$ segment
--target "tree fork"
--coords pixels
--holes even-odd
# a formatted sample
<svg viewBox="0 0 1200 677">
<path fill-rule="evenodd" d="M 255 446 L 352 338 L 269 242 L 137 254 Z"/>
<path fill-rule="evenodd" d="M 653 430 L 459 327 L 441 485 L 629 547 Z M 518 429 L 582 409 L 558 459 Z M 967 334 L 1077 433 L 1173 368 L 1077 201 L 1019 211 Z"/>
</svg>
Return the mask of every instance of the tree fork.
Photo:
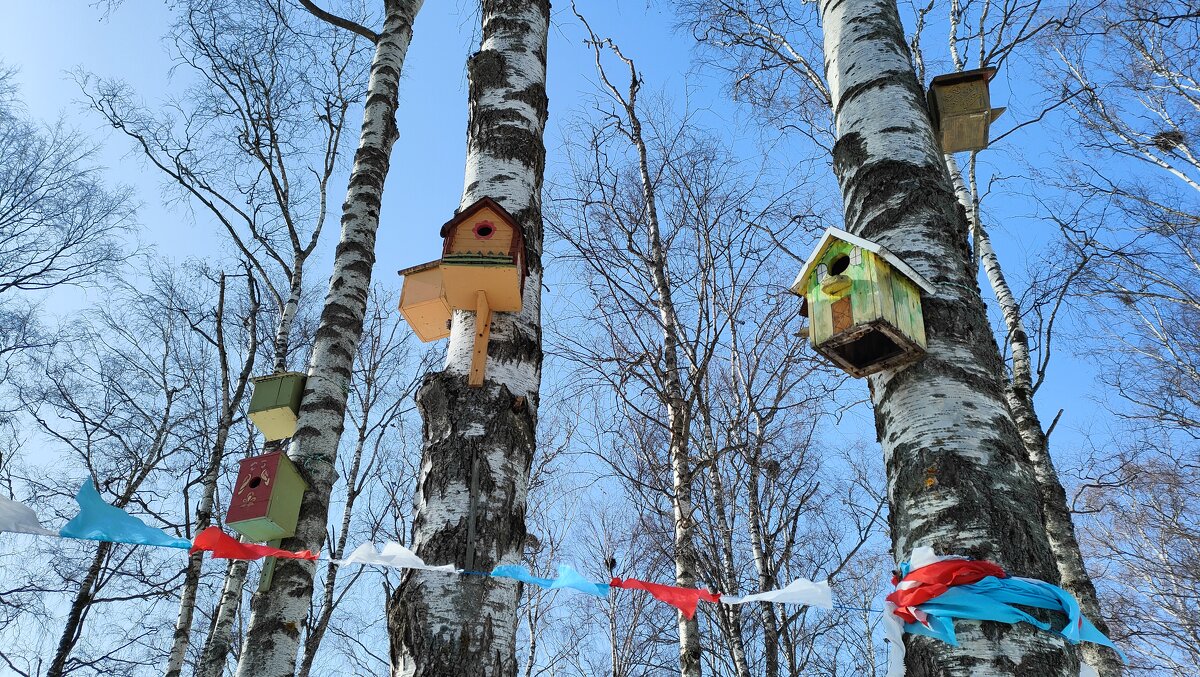
<svg viewBox="0 0 1200 677">
<path fill-rule="evenodd" d="M 1025 460 L 1025 450 L 1000 383 L 1000 357 L 970 265 L 965 213 L 958 203 L 928 120 L 923 93 L 916 77 L 894 0 L 822 0 L 820 7 L 826 64 L 838 136 L 832 162 L 843 196 L 847 230 L 883 244 L 932 281 L 937 290 L 922 299 L 929 344 L 927 357 L 904 369 L 883 371 L 869 379 L 878 435 L 887 467 L 893 552 L 897 559 L 905 559 L 915 546 L 932 545 L 939 553 L 968 555 L 996 561 L 1013 574 L 1055 582 L 1058 575 L 1043 526 L 1037 482 Z M 1078 663 L 1060 636 L 1024 625 L 958 622 L 959 647 L 922 637 L 906 636 L 909 677 L 962 675 L 981 670 L 996 675 L 1078 675 Z"/>
</svg>

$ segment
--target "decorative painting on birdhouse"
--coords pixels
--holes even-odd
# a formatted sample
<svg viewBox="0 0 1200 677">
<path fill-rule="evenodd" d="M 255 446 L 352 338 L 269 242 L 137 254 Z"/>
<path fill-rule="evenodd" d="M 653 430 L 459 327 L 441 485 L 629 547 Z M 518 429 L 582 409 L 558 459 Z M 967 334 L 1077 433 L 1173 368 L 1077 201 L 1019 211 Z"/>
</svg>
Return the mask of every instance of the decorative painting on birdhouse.
<svg viewBox="0 0 1200 677">
<path fill-rule="evenodd" d="M 225 521 L 228 526 L 253 542 L 267 542 L 289 537 L 295 533 L 303 495 L 308 486 L 288 457 L 283 452 L 275 452 L 245 459 L 240 462 L 240 468 Z"/>
<path fill-rule="evenodd" d="M 921 291 L 932 292 L 932 285 L 895 255 L 877 244 L 831 227 L 825 234 L 793 284 L 792 291 L 803 296 L 802 312 L 810 319 L 809 338 L 816 350 L 855 377 L 862 377 L 885 369 L 898 367 L 920 358 L 925 353 L 926 341 L 920 295 Z"/>
<path fill-rule="evenodd" d="M 517 312 L 521 311 L 525 279 L 528 273 L 523 230 L 513 217 L 493 199 L 485 197 L 465 208 L 441 227 L 440 234 L 444 239 L 442 259 L 398 271 L 405 278 L 399 310 L 423 342 L 449 337 L 453 309 L 475 312 L 476 326 L 474 357 L 468 383 L 475 388 L 482 385 L 486 362 L 492 312 Z"/>
</svg>

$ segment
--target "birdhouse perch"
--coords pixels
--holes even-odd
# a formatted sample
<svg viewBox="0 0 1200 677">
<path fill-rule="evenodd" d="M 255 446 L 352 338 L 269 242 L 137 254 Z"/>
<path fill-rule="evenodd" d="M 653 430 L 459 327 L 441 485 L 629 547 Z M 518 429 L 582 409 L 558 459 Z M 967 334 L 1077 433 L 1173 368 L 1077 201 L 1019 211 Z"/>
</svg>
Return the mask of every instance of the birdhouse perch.
<svg viewBox="0 0 1200 677">
<path fill-rule="evenodd" d="M 948 154 L 963 151 L 978 151 L 988 147 L 990 124 L 1004 112 L 1005 108 L 991 108 L 989 82 L 997 72 L 996 68 L 987 67 L 978 69 L 937 76 L 931 81 L 928 94 L 930 116 L 943 152 Z"/>
<path fill-rule="evenodd" d="M 933 292 L 933 286 L 908 265 L 879 244 L 830 227 L 826 232 L 793 284 L 792 291 L 804 297 L 801 312 L 810 318 L 809 338 L 816 350 L 855 377 L 862 377 L 889 368 L 895 368 L 919 359 L 925 353 L 926 341 L 920 291 Z"/>
<path fill-rule="evenodd" d="M 508 212 L 491 198 L 485 197 L 462 210 L 441 228 L 440 233 L 444 240 L 443 258 L 399 271 L 405 280 L 401 296 L 400 311 L 423 342 L 447 337 L 453 310 L 468 310 L 476 314 L 473 358 L 468 382 L 473 388 L 482 386 L 486 369 L 487 351 L 493 312 L 517 312 L 521 310 L 525 278 L 528 273 L 523 229 Z"/>
</svg>

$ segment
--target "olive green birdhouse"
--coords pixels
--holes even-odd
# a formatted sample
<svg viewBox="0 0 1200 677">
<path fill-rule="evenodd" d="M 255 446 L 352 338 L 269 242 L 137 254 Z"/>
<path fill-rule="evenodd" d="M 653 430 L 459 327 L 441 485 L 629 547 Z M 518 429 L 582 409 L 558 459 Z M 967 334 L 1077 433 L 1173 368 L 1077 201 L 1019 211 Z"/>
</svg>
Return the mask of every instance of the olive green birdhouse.
<svg viewBox="0 0 1200 677">
<path fill-rule="evenodd" d="M 995 68 L 988 67 L 937 76 L 931 82 L 927 97 L 932 122 L 943 152 L 979 151 L 988 147 L 990 125 L 1004 112 L 1006 108 L 991 108 L 989 82 L 997 72 Z"/>
<path fill-rule="evenodd" d="M 925 353 L 926 341 L 920 291 L 933 292 L 932 285 L 908 265 L 880 245 L 838 229 L 829 228 L 793 284 L 792 291 L 804 297 L 801 312 L 810 319 L 809 341 L 818 352 L 855 377 L 863 377 L 882 370 L 902 366 L 920 358 Z"/>
<path fill-rule="evenodd" d="M 303 494 L 309 487 L 287 455 L 280 452 L 242 459 L 229 510 L 226 516 L 226 525 L 254 542 L 267 542 L 289 537 L 295 534 Z"/>
<path fill-rule="evenodd" d="M 290 437 L 295 433 L 297 419 L 306 380 L 306 374 L 295 372 L 286 372 L 253 379 L 254 389 L 249 408 L 249 416 L 251 420 L 269 442 Z"/>
<path fill-rule="evenodd" d="M 481 387 L 484 380 L 492 312 L 519 312 L 522 308 L 524 284 L 528 273 L 523 230 L 518 222 L 501 206 L 490 198 L 484 197 L 456 214 L 440 231 L 443 241 L 443 258 L 399 271 L 404 278 L 400 307 L 401 313 L 423 342 L 449 337 L 453 309 L 473 311 L 476 318 L 473 357 L 468 383 L 472 387 Z"/>
</svg>

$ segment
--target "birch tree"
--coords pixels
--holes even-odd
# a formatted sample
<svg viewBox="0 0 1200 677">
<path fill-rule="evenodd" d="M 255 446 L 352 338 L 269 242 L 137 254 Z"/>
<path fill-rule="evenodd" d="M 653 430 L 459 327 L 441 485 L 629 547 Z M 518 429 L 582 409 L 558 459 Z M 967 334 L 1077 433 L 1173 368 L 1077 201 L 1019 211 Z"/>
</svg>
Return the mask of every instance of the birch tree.
<svg viewBox="0 0 1200 677">
<path fill-rule="evenodd" d="M 526 497 L 534 450 L 542 358 L 541 335 L 542 241 L 541 191 L 545 161 L 543 134 L 548 108 L 545 84 L 550 8 L 548 0 L 487 0 L 481 4 L 481 49 L 468 59 L 468 120 L 465 183 L 461 207 L 488 196 L 503 206 L 523 229 L 528 267 L 521 312 L 493 315 L 485 384 L 476 390 L 466 386 L 476 331 L 474 313 L 455 310 L 444 371 L 428 374 L 416 397 L 425 426 L 421 470 L 415 502 L 413 541 L 417 554 L 429 561 L 452 562 L 464 568 L 486 571 L 499 564 L 520 564 L 526 537 Z M 483 577 L 457 579 L 414 571 L 406 575 L 388 603 L 388 621 L 394 674 L 414 677 L 451 674 L 510 675 L 516 671 L 517 589 L 515 582 Z"/>
<path fill-rule="evenodd" d="M 283 541 L 281 548 L 321 550 L 325 542 L 330 495 L 337 476 L 335 465 L 355 356 L 361 338 L 375 255 L 375 238 L 379 224 L 379 210 L 393 146 L 398 136 L 395 119 L 399 98 L 399 80 L 412 35 L 413 23 L 423 0 L 385 0 L 381 28 L 376 32 L 349 19 L 328 14 L 310 2 L 304 4 L 316 17 L 373 41 L 375 47 L 366 91 L 364 116 L 341 219 L 342 230 L 334 258 L 330 284 L 315 336 L 297 428 L 288 455 L 308 480 L 295 535 Z M 276 565 L 271 590 L 254 596 L 249 627 L 238 666 L 238 676 L 292 675 L 295 671 L 301 629 L 308 616 L 314 584 L 314 562 L 283 559 Z"/>
<path fill-rule="evenodd" d="M 820 3 L 826 70 L 837 130 L 832 162 L 843 196 L 847 231 L 872 239 L 895 252 L 937 287 L 922 300 L 929 341 L 928 355 L 916 364 L 870 377 L 871 394 L 888 471 L 893 551 L 900 559 L 919 545 L 930 545 L 940 552 L 972 555 L 998 562 L 1012 573 L 1054 582 L 1059 579 L 1042 521 L 1037 481 L 1024 459 L 1025 449 L 1004 396 L 996 348 L 969 264 L 967 229 L 930 126 L 895 3 L 886 1 Z M 978 623 L 964 623 L 958 648 L 907 636 L 909 670 L 932 674 L 951 674 L 984 666 L 998 674 L 1073 675 L 1079 668 L 1060 638 L 1023 626 L 1003 626 L 984 635 Z"/>
<path fill-rule="evenodd" d="M 691 448 L 691 431 L 698 381 L 706 376 L 705 364 L 711 358 L 713 342 L 721 333 L 698 308 L 695 333 L 685 337 L 680 309 L 673 298 L 672 274 L 659 215 L 657 176 L 667 165 L 653 167 L 637 101 L 642 82 L 632 59 L 625 56 L 614 42 L 598 38 L 580 14 L 576 13 L 587 30 L 602 84 L 613 105 L 617 132 L 633 149 L 637 166 L 636 183 L 641 198 L 632 200 L 633 218 L 626 224 L 612 210 L 600 218 L 615 223 L 617 231 L 628 225 L 627 237 L 638 240 L 636 265 L 644 266 L 644 271 L 629 271 L 644 284 L 648 306 L 657 310 L 656 317 L 640 317 L 641 322 L 649 320 L 659 336 L 646 336 L 649 351 L 655 356 L 648 373 L 642 373 L 642 385 L 652 390 L 665 412 L 664 429 L 650 433 L 665 443 L 671 482 L 666 493 L 671 496 L 673 553 L 675 585 L 686 588 L 697 587 L 696 514 L 692 496 L 695 480 Z M 701 646 L 698 620 L 678 613 L 679 669 L 681 677 L 698 677 L 701 670 Z M 601 58 L 609 49 L 628 72 L 628 83 L 618 88 L 609 79 Z M 601 250 L 587 251 L 588 233 L 574 232 L 571 239 L 584 245 L 583 258 L 592 258 L 592 266 L 604 266 L 609 261 Z M 614 293 L 612 299 L 631 296 L 615 278 L 603 278 Z M 581 223 L 592 224 L 590 217 Z M 629 197 L 613 195 L 618 200 Z"/>
<path fill-rule="evenodd" d="M 132 230 L 134 214 L 132 195 L 128 189 L 106 186 L 99 168 L 95 164 L 96 147 L 61 121 L 42 125 L 25 114 L 14 80 L 15 71 L 0 62 L 0 383 L 11 383 L 11 359 L 31 349 L 53 343 L 53 338 L 41 332 L 35 294 L 62 287 L 91 285 L 101 276 L 114 273 L 127 255 L 121 239 Z"/>
<path fill-rule="evenodd" d="M 200 424 L 200 439 L 210 442 L 208 456 L 202 460 L 203 471 L 196 480 L 200 494 L 195 507 L 194 529 L 191 520 L 185 526 L 186 537 L 190 538 L 215 523 L 217 515 L 217 489 L 235 423 L 247 394 L 258 350 L 258 319 L 260 310 L 257 285 L 248 267 L 242 276 L 246 287 L 247 302 L 241 315 L 227 316 L 227 277 L 223 272 L 218 276 L 216 305 L 209 315 L 203 304 L 181 302 L 184 294 L 168 285 L 159 285 L 156 291 L 169 301 L 171 311 L 182 316 L 193 333 L 211 348 L 216 359 L 218 403 L 202 408 L 212 418 L 211 425 Z M 182 673 L 187 659 L 202 573 L 203 553 L 193 553 L 185 570 L 173 640 L 164 671 L 168 677 L 176 677 Z M 243 350 L 237 347 L 237 324 L 241 325 Z M 183 486 L 183 495 L 190 498 L 192 486 L 191 481 Z M 228 319 L 236 322 L 233 332 L 228 329 Z M 190 512 L 190 505 L 185 505 L 185 513 Z"/>
<path fill-rule="evenodd" d="M 334 543 L 328 554 L 331 559 L 340 559 L 347 554 L 346 548 L 352 533 L 365 533 L 369 542 L 380 529 L 379 523 L 356 529 L 355 519 L 360 501 L 369 500 L 383 466 L 390 460 L 383 447 L 401 442 L 389 434 L 389 430 L 402 426 L 404 417 L 412 411 L 410 399 L 418 384 L 419 365 L 413 353 L 407 325 L 396 310 L 398 298 L 376 287 L 372 292 L 362 340 L 356 357 L 347 414 L 351 424 L 350 456 L 340 463 L 340 473 L 346 487 L 339 524 L 331 526 L 329 540 Z M 332 628 L 336 628 L 335 612 L 362 577 L 363 570 L 343 572 L 331 561 L 325 568 L 315 615 L 305 626 L 302 660 L 297 673 L 298 677 L 306 677 L 313 672 L 323 640 Z M 415 477 L 403 477 L 410 483 Z"/>
<path fill-rule="evenodd" d="M 1050 452 L 1050 429 L 1042 423 L 1033 400 L 1045 380 L 1051 354 L 1052 329 L 1068 289 L 1087 263 L 1080 263 L 1068 270 L 1049 300 L 1041 336 L 1034 336 L 1027 326 L 1026 317 L 1030 314 L 1012 287 L 985 225 L 977 179 L 978 152 L 972 151 L 964 171 L 951 153 L 944 157 L 957 198 L 966 211 L 970 240 L 975 254 L 974 265 L 981 265 L 998 305 L 1003 323 L 1002 339 L 1010 359 L 1003 374 L 1004 392 L 1038 483 L 1045 528 L 1063 587 L 1079 601 L 1082 610 L 1103 633 L 1108 631 L 1095 588 L 1081 552 L 1067 496 Z M 974 66 L 1004 67 L 1016 50 L 1036 40 L 1062 20 L 1042 8 L 1040 2 L 1005 6 L 996 12 L 955 1 L 949 8 L 948 52 L 955 72 L 964 71 L 974 58 Z M 1122 672 L 1120 657 L 1110 649 L 1086 642 L 1079 649 L 1082 656 L 1105 677 L 1114 677 Z M 911 39 L 918 82 L 925 82 L 921 31 L 931 5 L 919 14 L 918 28 Z M 1047 111 L 1071 101 L 1075 95 L 1064 89 L 1059 100 L 1049 105 Z M 1036 338 L 1041 347 L 1037 357 L 1031 347 Z"/>
<path fill-rule="evenodd" d="M 292 356 L 296 323 L 305 286 L 307 262 L 317 246 L 326 219 L 329 181 L 339 166 L 347 113 L 363 82 L 363 54 L 354 37 L 337 29 L 318 30 L 325 24 L 286 9 L 271 0 L 199 0 L 183 3 L 169 37 L 177 65 L 196 76 L 197 83 L 186 93 L 178 119 L 157 114 L 139 104 L 130 88 L 122 82 L 78 76 L 91 106 L 131 141 L 148 163 L 160 172 L 176 199 L 217 223 L 263 285 L 275 320 L 270 359 L 275 372 L 285 371 Z M 205 644 L 200 674 L 216 677 L 223 673 L 241 603 L 248 564 L 236 560 L 228 565 L 225 582 Z M 173 675 L 190 642 L 190 630 L 180 625 L 167 675 Z M 179 622 L 187 620 L 194 593 L 189 585 L 184 591 Z M 213 492 L 220 473 L 207 477 Z M 199 575 L 189 571 L 189 582 Z M 201 567 L 199 557 L 190 566 Z"/>
<path fill-rule="evenodd" d="M 733 594 L 779 587 L 784 577 L 836 578 L 864 540 L 877 533 L 882 502 L 877 495 L 861 523 L 833 500 L 835 473 L 822 473 L 810 436 L 832 383 L 804 349 L 796 306 L 780 283 L 795 262 L 779 247 L 786 234 L 806 228 L 810 208 L 788 182 L 771 177 L 771 169 L 739 161 L 720 139 L 703 131 L 692 115 L 642 95 L 644 84 L 631 59 L 589 30 L 588 41 L 598 58 L 615 60 L 619 87 L 601 62 L 595 113 L 573 122 L 569 130 L 569 177 L 557 189 L 555 229 L 563 248 L 562 259 L 574 272 L 569 294 L 586 298 L 586 314 L 565 321 L 553 337 L 555 351 L 574 365 L 570 382 L 597 410 L 588 443 L 597 462 L 608 467 L 626 496 L 634 527 L 646 542 L 635 564 L 638 576 L 668 575 L 685 567 L 694 573 L 690 582 Z M 818 639 L 846 619 L 834 614 L 810 615 L 765 604 L 743 609 L 705 606 L 691 623 L 703 647 L 690 662 L 685 652 L 678 669 L 716 674 L 804 674 L 811 669 Z M 663 640 L 659 626 L 645 622 L 627 631 L 645 643 Z M 847 550 L 815 546 L 831 538 Z"/>
<path fill-rule="evenodd" d="M 57 462 L 26 468 L 26 478 L 39 494 L 72 496 L 81 476 L 96 487 L 106 501 L 178 534 L 183 524 L 168 487 L 187 468 L 197 441 L 195 420 L 199 413 L 197 392 L 206 386 L 208 350 L 190 340 L 186 323 L 156 296 L 127 289 L 114 292 L 112 305 L 80 322 L 81 336 L 45 355 L 23 376 L 20 391 L 28 413 L 45 436 L 40 462 L 54 458 Z M 118 672 L 157 665 L 167 657 L 154 637 L 169 622 L 166 609 L 178 585 L 178 568 L 162 551 L 105 543 L 64 549 L 62 542 L 46 543 L 63 551 L 52 568 L 28 572 L 49 597 L 64 594 L 61 632 L 45 633 L 58 639 L 43 669 L 46 675 L 62 675 L 87 670 Z M 35 637 L 18 637 L 5 644 L 16 647 Z M 137 614 L 111 614 L 114 608 L 137 609 Z M 130 652 L 128 647 L 146 645 L 145 652 Z M 68 506 L 63 512 L 72 516 L 77 510 Z"/>
</svg>

